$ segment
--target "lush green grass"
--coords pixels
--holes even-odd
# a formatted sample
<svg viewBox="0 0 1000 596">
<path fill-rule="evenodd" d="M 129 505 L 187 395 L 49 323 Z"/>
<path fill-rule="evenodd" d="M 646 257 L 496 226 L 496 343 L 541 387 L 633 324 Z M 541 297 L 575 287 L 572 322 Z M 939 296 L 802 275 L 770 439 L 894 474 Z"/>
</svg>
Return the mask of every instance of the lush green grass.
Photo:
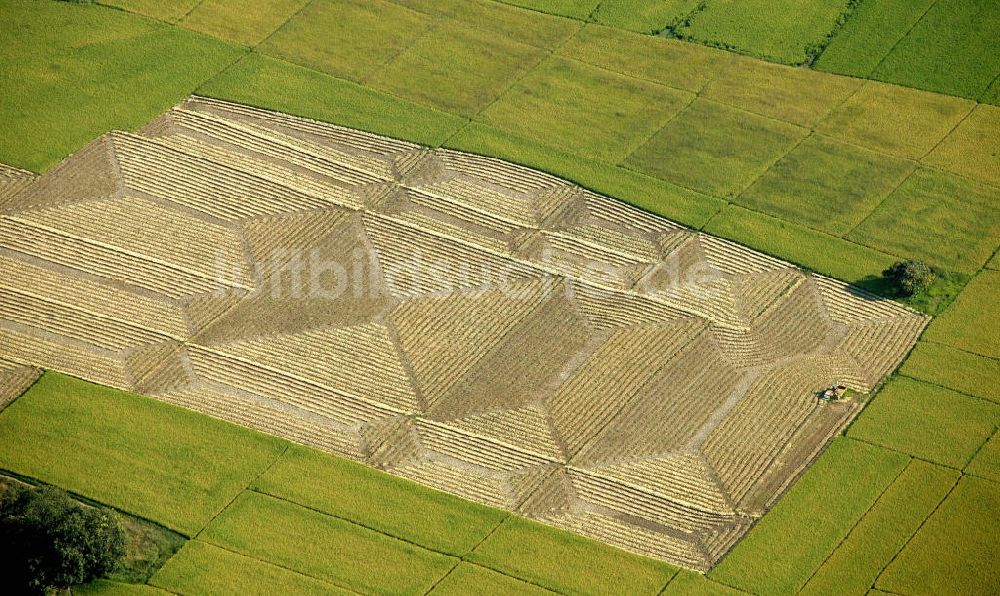
<svg viewBox="0 0 1000 596">
<path fill-rule="evenodd" d="M 580 156 L 616 163 L 681 109 L 693 98 L 692 94 L 628 77 L 560 57 L 552 57 L 532 71 L 482 113 L 481 118 L 485 123 L 531 140 L 559 147 L 571 148 Z"/>
<path fill-rule="evenodd" d="M 464 556 L 509 514 L 376 471 L 372 468 L 305 447 L 293 446 L 253 485 L 255 489 L 340 517 L 436 551 Z"/>
<path fill-rule="evenodd" d="M 357 81 L 361 80 L 392 59 L 407 47 L 435 22 L 432 17 L 385 0 L 317 0 L 311 2 L 259 47 L 262 52 L 332 75 Z"/>
<path fill-rule="evenodd" d="M 200 94 L 284 112 L 435 146 L 459 129 L 466 122 L 462 118 L 419 105 L 364 87 L 311 70 L 254 53 L 197 89 Z"/>
<path fill-rule="evenodd" d="M 201 0 L 178 0 L 167 2 L 160 0 L 101 0 L 100 4 L 104 4 L 172 23 L 177 21 L 198 5 Z"/>
<path fill-rule="evenodd" d="M 587 19 L 600 2 L 600 0 L 501 0 L 505 3 L 555 15 L 559 15 L 582 20 Z"/>
<path fill-rule="evenodd" d="M 813 227 L 835 235 L 846 234 L 859 223 L 916 168 L 915 163 L 843 144 L 822 136 L 814 135 L 804 141 L 778 162 L 737 198 L 736 202 L 749 208 Z"/>
<path fill-rule="evenodd" d="M 705 225 L 704 232 L 728 238 L 833 277 L 857 283 L 874 290 L 880 279 L 881 272 L 895 261 L 896 257 L 804 227 L 739 207 L 732 204 Z"/>
<path fill-rule="evenodd" d="M 645 210 L 695 228 L 701 227 L 725 205 L 722 201 L 633 171 L 583 158 L 473 122 L 447 141 L 445 147 L 498 157 L 545 171 L 579 184 L 596 192 L 617 198 Z"/>
<path fill-rule="evenodd" d="M 1000 127 L 1000 108 L 987 105 L 978 105 L 971 114 L 926 157 L 925 162 L 968 177 L 1000 187 L 1000 134 L 996 134 Z"/>
<path fill-rule="evenodd" d="M 486 37 L 480 30 L 452 20 L 441 24 L 412 44 L 391 63 L 373 75 L 369 84 L 390 93 L 457 114 L 472 116 L 491 103 L 524 71 L 536 65 L 546 53 L 544 49 L 503 37 Z"/>
<path fill-rule="evenodd" d="M 1000 528 L 1000 484 L 965 475 L 955 489 L 878 579 L 876 587 L 902 594 L 918 593 L 929 594 L 995 594 L 1000 592 L 1000 568 L 997 564 L 996 538 Z"/>
<path fill-rule="evenodd" d="M 350 594 L 354 592 L 324 581 L 197 540 L 192 540 L 151 579 L 151 584 L 175 593 L 225 596 L 231 594 Z"/>
<path fill-rule="evenodd" d="M 95 385 L 49 371 L 0 415 L 0 466 L 17 474 L 33 477 L 157 522 L 190 536 L 199 530 L 286 448 L 284 441 L 183 409 L 129 393 Z"/>
<path fill-rule="evenodd" d="M 677 29 L 681 35 L 712 44 L 734 49 L 773 61 L 789 64 L 801 64 L 811 58 L 814 47 L 823 43 L 834 28 L 840 16 L 848 7 L 848 0 L 829 0 L 821 2 L 805 0 L 709 0 L 704 9 L 693 16 L 689 25 Z"/>
<path fill-rule="evenodd" d="M 917 22 L 935 0 L 865 0 L 852 12 L 851 16 L 819 57 L 815 65 L 818 69 L 866 78 L 895 45 Z"/>
<path fill-rule="evenodd" d="M 298 10 L 306 4 L 309 0 L 257 0 L 251 3 L 242 2 L 238 0 L 203 0 L 186 16 L 180 21 L 179 26 L 239 44 L 250 46 L 256 45 L 267 37 Z"/>
<path fill-rule="evenodd" d="M 395 2 L 438 17 L 455 19 L 470 27 L 482 31 L 485 37 L 504 37 L 539 47 L 554 49 L 581 28 L 579 23 L 569 19 L 552 16 L 489 0 L 394 0 Z"/>
<path fill-rule="evenodd" d="M 1000 386 L 997 381 L 1000 377 L 1000 361 L 975 355 L 939 343 L 920 341 L 915 347 L 901 368 L 901 373 L 911 377 L 964 392 L 976 396 L 1000 402 Z"/>
<path fill-rule="evenodd" d="M 661 594 L 665 596 L 735 596 L 744 592 L 722 585 L 707 578 L 702 574 L 681 570 L 667 586 Z"/>
<path fill-rule="evenodd" d="M 740 543 L 709 573 L 709 577 L 725 584 L 758 594 L 789 593 L 801 588 L 812 574 L 904 468 L 910 459 L 906 456 L 844 438 L 835 440 L 826 452 Z"/>
<path fill-rule="evenodd" d="M 698 7 L 700 0 L 602 0 L 592 16 L 597 22 L 606 25 L 648 34 L 658 32 L 669 26 L 676 26 L 693 11 Z"/>
<path fill-rule="evenodd" d="M 975 273 L 991 258 L 1000 238 L 1000 190 L 967 179 L 934 170 L 922 168 L 917 170 L 908 178 L 866 219 L 847 235 L 849 239 L 888 252 L 926 261 L 929 265 L 965 273 Z"/>
<path fill-rule="evenodd" d="M 479 596 L 505 596 L 514 594 L 527 595 L 536 595 L 551 594 L 550 591 L 510 576 L 473 564 L 462 562 L 429 593 L 438 596 L 461 596 L 471 594 L 475 594 Z"/>
<path fill-rule="evenodd" d="M 813 127 L 861 86 L 862 82 L 856 79 L 819 73 L 805 69 L 772 64 L 745 57 L 734 57 L 734 64 L 706 87 L 702 97 L 744 109 L 748 111 L 807 127 Z"/>
<path fill-rule="evenodd" d="M 136 129 L 192 92 L 203 81 L 236 59 L 243 50 L 219 41 L 110 8 L 61 2 L 29 2 L 14 0 L 0 3 L 0 22 L 18 24 L 6 27 L 0 38 L 0 79 L 11 82 L 0 96 L 0 120 L 5 134 L 0 135 L 0 162 L 37 172 L 41 172 L 109 129 Z"/>
<path fill-rule="evenodd" d="M 747 187 L 769 167 L 809 133 L 807 129 L 749 113 L 712 102 L 698 99 L 658 132 L 645 144 L 627 158 L 626 165 L 639 171 L 706 193 L 724 197 L 734 196 Z"/>
<path fill-rule="evenodd" d="M 556 51 L 561 55 L 629 76 L 656 82 L 679 89 L 695 92 L 700 91 L 734 60 L 733 56 L 726 52 L 674 40 L 625 32 L 611 28 L 589 24 Z"/>
<path fill-rule="evenodd" d="M 925 339 L 931 340 L 981 355 L 1000 359 L 1000 335 L 996 332 L 1000 318 L 1000 300 L 996 300 L 1000 292 L 1000 272 L 984 271 L 973 279 L 949 308 L 930 325 L 925 335 Z"/>
<path fill-rule="evenodd" d="M 84 585 L 72 587 L 72 594 L 76 596 L 166 596 L 171 593 L 152 586 L 141 584 L 132 584 L 113 581 L 111 580 L 101 579 Z"/>
<path fill-rule="evenodd" d="M 467 558 L 471 561 L 530 581 L 561 593 L 590 594 L 620 593 L 639 594 L 657 594 L 677 570 L 667 564 L 621 551 L 572 533 L 545 526 L 523 518 L 510 517 Z"/>
<path fill-rule="evenodd" d="M 978 98 L 1000 72 L 1000 55 L 996 50 L 996 41 L 1000 36 L 1000 4 L 993 0 L 950 0 L 935 3 L 926 14 L 894 48 L 872 73 L 874 77 L 899 84 L 971 98 Z"/>
<path fill-rule="evenodd" d="M 141 518 L 118 511 L 114 512 L 125 532 L 125 554 L 119 566 L 107 576 L 107 579 L 118 582 L 137 583 L 144 583 L 162 566 L 164 562 L 180 549 L 187 540 L 185 537 L 162 526 Z M 20 479 L 0 474 L 0 496 L 12 487 L 25 485 L 38 486 L 29 479 Z M 96 504 L 89 500 L 75 500 L 88 506 Z"/>
<path fill-rule="evenodd" d="M 227 549 L 361 592 L 424 593 L 455 565 L 457 560 L 387 536 L 363 527 L 280 499 L 254 492 L 244 492 L 199 535 L 199 539 Z"/>
<path fill-rule="evenodd" d="M 891 380 L 879 393 L 849 430 L 848 436 L 858 438 L 941 464 L 957 468 L 963 468 L 1000 423 L 1000 406 L 983 400 L 966 396 L 951 390 L 904 377 L 898 377 Z"/>
<path fill-rule="evenodd" d="M 937 95 L 875 82 L 867 82 L 859 91 L 831 113 L 816 129 L 821 132 L 845 141 L 878 151 L 911 159 L 920 159 L 937 145 L 975 106 L 972 102 L 957 98 Z"/>
<path fill-rule="evenodd" d="M 804 594 L 865 594 L 882 570 L 900 550 L 953 487 L 959 476 L 958 472 L 914 459 L 853 529 L 808 582 L 803 590 Z"/>
<path fill-rule="evenodd" d="M 970 463 L 965 470 L 966 473 L 981 476 L 1000 483 L 1000 433 L 994 433 L 993 437 L 985 444 Z"/>
</svg>

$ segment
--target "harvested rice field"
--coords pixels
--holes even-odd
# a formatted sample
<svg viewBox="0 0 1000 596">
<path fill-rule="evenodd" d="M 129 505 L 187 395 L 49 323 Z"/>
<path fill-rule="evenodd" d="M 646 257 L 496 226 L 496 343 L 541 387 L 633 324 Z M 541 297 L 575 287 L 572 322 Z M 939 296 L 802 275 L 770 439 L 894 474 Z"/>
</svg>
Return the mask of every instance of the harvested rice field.
<svg viewBox="0 0 1000 596">
<path fill-rule="evenodd" d="M 232 103 L 193 96 L 134 133 L 109 132 L 35 179 L 12 169 L 0 181 L 0 398 L 32 382 L 39 367 L 145 395 L 349 458 L 422 484 L 693 570 L 708 570 L 746 533 L 904 358 L 927 323 L 925 316 L 837 281 L 609 199 L 543 173 L 491 158 L 421 145 Z M 217 519 L 207 542 L 229 540 L 247 529 L 235 514 Z M 835 383 L 854 392 L 847 401 L 825 402 L 817 394 Z M 281 504 L 245 497 L 248 509 Z"/>
</svg>

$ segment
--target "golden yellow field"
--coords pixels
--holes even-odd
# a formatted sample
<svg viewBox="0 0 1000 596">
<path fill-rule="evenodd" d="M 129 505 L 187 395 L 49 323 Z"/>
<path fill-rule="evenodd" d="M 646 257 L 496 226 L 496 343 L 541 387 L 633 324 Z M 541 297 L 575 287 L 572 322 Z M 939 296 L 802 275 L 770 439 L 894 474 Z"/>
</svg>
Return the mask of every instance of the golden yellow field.
<svg viewBox="0 0 1000 596">
<path fill-rule="evenodd" d="M 192 97 L 135 134 L 116 132 L 101 137 L 32 182 L 16 171 L 0 173 L 0 404 L 9 384 L 30 382 L 19 365 L 48 368 L 141 393 L 347 456 L 449 492 L 500 507 L 686 567 L 704 570 L 724 554 L 859 408 L 859 402 L 901 361 L 926 323 L 925 316 L 738 245 L 685 228 L 536 171 L 489 158 L 441 150 L 220 101 Z M 861 394 L 850 401 L 824 402 L 816 394 L 835 383 Z"/>
</svg>

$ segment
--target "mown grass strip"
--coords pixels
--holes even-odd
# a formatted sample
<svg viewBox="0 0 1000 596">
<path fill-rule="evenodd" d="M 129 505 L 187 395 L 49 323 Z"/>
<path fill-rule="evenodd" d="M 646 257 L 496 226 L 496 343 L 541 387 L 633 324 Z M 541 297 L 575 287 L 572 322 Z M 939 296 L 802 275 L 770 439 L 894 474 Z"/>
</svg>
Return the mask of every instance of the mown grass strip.
<svg viewBox="0 0 1000 596">
<path fill-rule="evenodd" d="M 142 396 L 97 385 L 48 371 L 24 394 L 0 414 L 0 466 L 18 474 L 29 476 L 159 523 L 189 536 L 197 532 L 278 456 L 287 445 L 285 441 Z"/>
<path fill-rule="evenodd" d="M 259 54 L 251 54 L 197 89 L 198 94 L 242 103 L 333 123 L 433 146 L 437 146 L 465 124 L 465 119 L 406 101 L 353 83 Z"/>
<path fill-rule="evenodd" d="M 877 580 L 876 587 L 900 594 L 995 594 L 1000 592 L 1000 567 L 996 563 L 996 537 L 1000 529 L 1000 483 L 965 475 L 954 490 Z"/>
<path fill-rule="evenodd" d="M 761 594 L 790 593 L 800 589 L 909 462 L 905 455 L 839 437 L 793 487 L 757 525 L 708 575 L 710 579 L 751 592 Z"/>
<path fill-rule="evenodd" d="M 1000 423 L 1000 406 L 987 401 L 966 396 L 942 387 L 903 377 L 893 379 L 882 389 L 863 413 L 850 427 L 848 436 L 883 446 L 954 468 L 963 468 Z"/>
<path fill-rule="evenodd" d="M 802 593 L 811 595 L 830 594 L 851 594 L 864 595 L 874 582 L 880 572 L 902 548 L 953 487 L 960 475 L 957 471 L 917 460 L 913 460 L 848 535 L 805 586 Z"/>
<path fill-rule="evenodd" d="M 616 549 L 573 533 L 553 528 L 523 518 L 511 516 L 466 558 L 470 561 L 524 579 L 561 593 L 582 594 L 628 593 L 633 594 L 657 594 L 678 570 L 664 563 Z"/>
<path fill-rule="evenodd" d="M 509 514 L 450 495 L 305 446 L 292 446 L 269 470 L 254 482 L 253 489 L 295 502 L 437 551 L 455 555 L 465 555 Z"/>
<path fill-rule="evenodd" d="M 914 348 L 900 370 L 902 374 L 938 385 L 951 388 L 965 393 L 1000 403 L 1000 387 L 997 382 L 1000 377 L 1000 361 L 976 355 L 941 344 L 933 342 L 921 341 Z"/>
<path fill-rule="evenodd" d="M 430 551 L 340 519 L 302 507 L 291 502 L 249 491 L 243 493 L 199 535 L 198 539 L 310 576 L 363 592 L 380 591 L 396 593 L 424 593 L 456 564 L 456 559 Z"/>
<path fill-rule="evenodd" d="M 351 590 L 250 557 L 238 554 L 198 540 L 192 540 L 178 553 L 151 579 L 151 584 L 174 593 L 219 596 L 234 594 L 295 594 L 310 595 L 337 594 L 352 594 Z"/>
<path fill-rule="evenodd" d="M 881 272 L 895 261 L 897 257 L 801 226 L 731 204 L 704 227 L 705 232 L 733 240 L 824 274 L 874 289 L 878 285 Z"/>
<path fill-rule="evenodd" d="M 443 144 L 449 148 L 500 158 L 551 173 L 602 194 L 619 199 L 645 210 L 695 228 L 701 227 L 725 205 L 723 201 L 626 169 L 584 158 L 477 123 L 472 123 Z"/>
</svg>

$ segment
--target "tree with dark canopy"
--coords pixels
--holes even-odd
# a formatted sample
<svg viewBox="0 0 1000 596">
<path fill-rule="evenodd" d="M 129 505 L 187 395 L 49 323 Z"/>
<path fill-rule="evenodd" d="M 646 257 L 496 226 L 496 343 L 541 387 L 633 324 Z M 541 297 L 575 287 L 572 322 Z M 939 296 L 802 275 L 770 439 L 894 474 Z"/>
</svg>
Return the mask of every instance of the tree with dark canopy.
<svg viewBox="0 0 1000 596">
<path fill-rule="evenodd" d="M 10 485 L 0 498 L 0 563 L 6 570 L 3 580 L 4 587 L 11 593 L 38 593 L 88 582 L 103 576 L 117 568 L 125 554 L 125 533 L 120 521 L 112 512 L 79 504 L 70 499 L 64 491 L 51 487 L 33 489 Z"/>
<path fill-rule="evenodd" d="M 897 295 L 907 297 L 927 288 L 935 276 L 933 270 L 923 262 L 911 260 L 897 262 L 883 271 L 883 275 L 890 283 Z"/>
</svg>

